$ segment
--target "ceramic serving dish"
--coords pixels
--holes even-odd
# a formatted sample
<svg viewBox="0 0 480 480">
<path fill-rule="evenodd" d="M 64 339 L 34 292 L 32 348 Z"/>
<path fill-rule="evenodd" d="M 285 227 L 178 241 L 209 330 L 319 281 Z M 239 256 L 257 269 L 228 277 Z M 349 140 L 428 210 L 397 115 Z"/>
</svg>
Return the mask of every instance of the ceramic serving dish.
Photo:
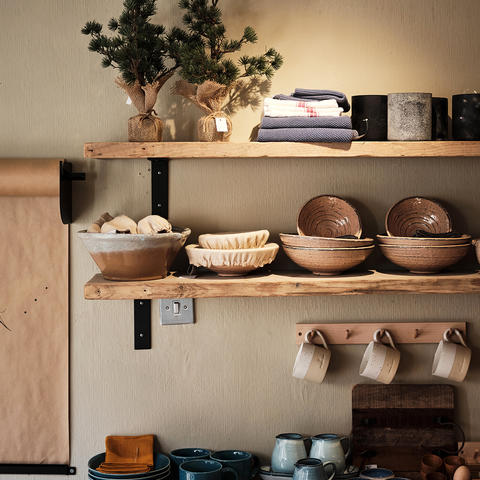
<svg viewBox="0 0 480 480">
<path fill-rule="evenodd" d="M 361 221 L 357 211 L 352 205 L 345 200 L 339 197 L 328 195 L 323 195 L 312 198 L 300 210 L 297 220 L 297 230 L 300 235 L 333 238 L 348 235 L 352 235 L 358 238 L 361 237 L 362 231 Z"/>
<path fill-rule="evenodd" d="M 217 273 L 221 276 L 232 276 L 243 275 L 273 262 L 278 252 L 279 246 L 274 243 L 270 243 L 261 248 L 253 249 L 224 250 L 218 249 L 204 249 L 199 247 L 199 245 L 191 244 L 186 247 L 186 251 L 189 258 L 190 264 L 200 267 L 205 267 Z"/>
<path fill-rule="evenodd" d="M 180 249 L 182 248 L 191 232 L 188 228 L 166 233 L 147 235 L 138 234 L 98 233 L 89 233 L 82 231 L 78 233 L 86 248 L 106 279 L 113 280 L 128 281 L 157 279 L 166 277 L 173 262 Z"/>
<path fill-rule="evenodd" d="M 386 233 L 390 236 L 410 237 L 415 234 L 417 230 L 423 230 L 430 233 L 447 233 L 452 231 L 452 222 L 449 214 L 445 208 L 437 202 L 427 198 L 421 197 L 408 197 L 398 202 L 390 208 L 386 215 L 385 222 Z"/>
<path fill-rule="evenodd" d="M 337 275 L 350 269 L 362 263 L 373 251 L 374 245 L 364 247 L 350 248 L 311 248 L 289 247 L 284 245 L 283 248 L 289 258 L 298 265 L 308 270 L 317 275 Z"/>
<path fill-rule="evenodd" d="M 385 245 L 380 244 L 380 249 L 385 257 L 393 263 L 406 269 L 413 273 L 429 274 L 439 272 L 459 262 L 468 252 L 471 247 L 469 244 L 459 245 L 431 246 L 407 246 Z"/>
<path fill-rule="evenodd" d="M 231 233 L 203 234 L 198 237 L 198 242 L 201 248 L 212 249 L 236 249 L 259 248 L 263 247 L 267 242 L 269 235 L 269 230 L 260 230 L 251 232 Z"/>
<path fill-rule="evenodd" d="M 471 244 L 471 235 L 464 235 L 454 238 L 443 238 L 437 237 L 433 238 L 425 237 L 402 237 L 383 235 L 376 235 L 377 239 L 380 244 L 389 245 L 416 246 L 437 246 L 454 245 Z"/>
<path fill-rule="evenodd" d="M 354 238 L 331 238 L 310 236 L 306 236 L 295 234 L 286 234 L 280 233 L 280 238 L 283 244 L 290 247 L 311 248 L 334 248 L 338 247 L 343 248 L 352 248 L 373 245 L 374 241 L 372 238 L 352 239 Z"/>
</svg>

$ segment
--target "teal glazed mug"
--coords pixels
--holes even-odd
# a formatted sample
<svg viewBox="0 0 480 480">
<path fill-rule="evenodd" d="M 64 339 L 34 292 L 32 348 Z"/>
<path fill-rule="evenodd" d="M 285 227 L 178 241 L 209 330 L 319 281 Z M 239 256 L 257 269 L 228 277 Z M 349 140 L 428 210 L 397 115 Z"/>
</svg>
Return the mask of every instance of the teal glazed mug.
<svg viewBox="0 0 480 480">
<path fill-rule="evenodd" d="M 284 433 L 276 436 L 275 446 L 272 453 L 271 466 L 272 472 L 281 473 L 293 474 L 295 469 L 295 465 L 300 459 L 304 459 L 307 455 L 303 435 L 296 433 Z"/>
<path fill-rule="evenodd" d="M 179 480 L 239 480 L 237 472 L 233 469 L 229 467 L 225 467 L 220 463 L 216 461 L 208 459 L 200 459 L 196 460 L 192 460 L 182 463 L 179 468 Z"/>
<path fill-rule="evenodd" d="M 293 480 L 333 480 L 336 473 L 336 468 L 334 462 L 322 462 L 321 460 L 314 458 L 304 458 L 296 462 L 293 476 Z M 332 466 L 332 473 L 328 477 L 325 469 L 326 466 Z"/>
<path fill-rule="evenodd" d="M 211 453 L 211 451 L 207 449 L 199 448 L 179 448 L 181 449 L 172 450 L 169 455 L 172 461 L 171 464 L 174 475 L 178 478 L 179 466 L 183 463 L 187 461 L 198 459 L 208 459 Z"/>
<path fill-rule="evenodd" d="M 345 453 L 342 442 L 348 439 L 349 441 L 349 436 L 341 436 L 334 434 L 320 434 L 312 437 L 312 445 L 310 450 L 309 457 L 319 459 L 325 462 L 330 461 L 334 463 L 338 474 L 343 474 L 346 467 L 346 459 L 350 453 L 350 445 Z"/>
<path fill-rule="evenodd" d="M 256 475 L 259 465 L 259 461 L 257 457 L 248 452 L 236 450 L 224 450 L 220 451 L 217 451 L 211 454 L 210 458 L 222 464 L 223 466 L 232 468 L 237 472 L 239 480 L 251 480 Z"/>
</svg>

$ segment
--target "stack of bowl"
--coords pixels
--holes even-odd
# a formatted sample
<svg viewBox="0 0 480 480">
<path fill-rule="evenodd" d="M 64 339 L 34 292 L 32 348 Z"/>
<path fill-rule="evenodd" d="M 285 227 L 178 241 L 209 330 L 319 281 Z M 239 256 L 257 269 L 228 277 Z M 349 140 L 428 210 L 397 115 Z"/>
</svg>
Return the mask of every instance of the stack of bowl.
<svg viewBox="0 0 480 480">
<path fill-rule="evenodd" d="M 203 234 L 198 237 L 199 244 L 192 244 L 185 247 L 191 265 L 207 268 L 215 272 L 220 276 L 233 276 L 244 275 L 256 269 L 273 262 L 280 247 L 274 243 L 266 244 L 270 233 L 266 230 L 249 232 L 216 234 Z"/>
<path fill-rule="evenodd" d="M 359 265 L 371 254 L 374 247 L 374 239 L 366 238 L 361 238 L 362 232 L 361 220 L 355 208 L 345 200 L 339 197 L 328 195 L 322 195 L 311 199 L 300 210 L 297 220 L 297 234 L 280 234 L 283 248 L 288 257 L 298 265 L 318 275 L 337 275 Z"/>
<path fill-rule="evenodd" d="M 393 263 L 417 274 L 430 274 L 439 272 L 459 262 L 467 254 L 471 247 L 471 236 L 453 233 L 452 221 L 448 211 L 436 201 L 422 197 L 409 197 L 393 205 L 387 213 L 385 221 L 387 235 L 377 235 L 380 249 L 385 257 Z"/>
<path fill-rule="evenodd" d="M 105 459 L 105 453 L 101 453 L 91 458 L 88 463 L 88 478 L 91 480 L 138 480 L 169 480 L 170 476 L 170 460 L 167 456 L 160 453 L 155 454 L 154 466 L 149 472 L 132 474 L 121 474 L 103 473 L 96 470 Z"/>
</svg>

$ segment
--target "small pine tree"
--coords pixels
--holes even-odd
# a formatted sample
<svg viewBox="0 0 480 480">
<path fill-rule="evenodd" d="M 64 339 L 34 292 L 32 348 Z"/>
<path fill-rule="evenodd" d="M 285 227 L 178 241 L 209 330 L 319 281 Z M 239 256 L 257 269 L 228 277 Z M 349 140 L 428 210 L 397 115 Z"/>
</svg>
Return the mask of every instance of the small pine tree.
<svg viewBox="0 0 480 480">
<path fill-rule="evenodd" d="M 257 37 L 255 30 L 249 26 L 245 27 L 242 37 L 237 40 L 227 39 L 225 26 L 222 22 L 222 13 L 218 5 L 218 0 L 180 0 L 179 7 L 187 11 L 183 17 L 183 22 L 187 28 L 190 35 L 188 42 L 180 46 L 178 50 L 181 65 L 179 75 L 189 82 L 195 84 L 200 84 L 208 80 L 229 86 L 241 78 L 265 76 L 268 80 L 273 76 L 274 72 L 280 68 L 283 62 L 282 56 L 273 48 L 268 49 L 263 55 L 255 56 L 243 55 L 236 63 L 225 55 L 240 51 L 243 45 L 256 43 Z"/>
</svg>

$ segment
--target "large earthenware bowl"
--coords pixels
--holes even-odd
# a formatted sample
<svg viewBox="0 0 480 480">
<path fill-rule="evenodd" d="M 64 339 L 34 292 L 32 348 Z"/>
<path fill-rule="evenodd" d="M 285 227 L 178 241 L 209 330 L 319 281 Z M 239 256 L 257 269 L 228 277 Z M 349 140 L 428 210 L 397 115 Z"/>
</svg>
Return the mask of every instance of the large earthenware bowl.
<svg viewBox="0 0 480 480">
<path fill-rule="evenodd" d="M 427 232 L 436 234 L 443 233 L 448 233 L 452 231 L 452 224 L 451 219 L 446 209 L 437 202 L 423 197 L 408 197 L 398 202 L 390 208 L 386 215 L 385 222 L 386 231 L 389 236 L 411 237 L 415 234 L 417 230 L 423 230 Z"/>
<path fill-rule="evenodd" d="M 292 247 L 311 248 L 353 248 L 373 245 L 374 241 L 372 238 L 364 238 L 360 239 L 356 238 L 331 238 L 299 235 L 295 234 L 286 234 L 280 233 L 279 235 L 283 245 Z"/>
<path fill-rule="evenodd" d="M 338 275 L 362 263 L 373 251 L 374 245 L 364 247 L 350 248 L 312 248 L 290 247 L 283 244 L 283 249 L 289 258 L 298 265 L 308 270 L 317 275 Z"/>
<path fill-rule="evenodd" d="M 345 200 L 339 197 L 328 195 L 322 195 L 310 199 L 300 210 L 297 220 L 297 230 L 300 235 L 333 238 L 347 235 L 351 235 L 359 238 L 362 233 L 362 227 L 360 218 L 356 209 L 349 203 Z"/>
<path fill-rule="evenodd" d="M 183 246 L 191 232 L 189 228 L 181 229 L 176 228 L 170 233 L 163 233 L 151 235 L 138 234 L 96 233 L 89 233 L 82 231 L 78 233 L 86 248 L 106 279 L 123 281 L 148 280 L 166 277 L 173 262 L 179 251 Z"/>
<path fill-rule="evenodd" d="M 471 244 L 457 245 L 433 246 L 420 246 L 384 245 L 380 244 L 380 249 L 385 257 L 393 263 L 406 269 L 413 273 L 429 274 L 439 272 L 459 262 L 468 252 L 471 247 Z"/>
<path fill-rule="evenodd" d="M 437 237 L 433 238 L 429 237 L 399 237 L 384 235 L 376 235 L 379 244 L 387 245 L 408 246 L 437 246 L 456 245 L 471 244 L 471 235 L 465 235 L 467 234 L 456 237 Z"/>
</svg>

